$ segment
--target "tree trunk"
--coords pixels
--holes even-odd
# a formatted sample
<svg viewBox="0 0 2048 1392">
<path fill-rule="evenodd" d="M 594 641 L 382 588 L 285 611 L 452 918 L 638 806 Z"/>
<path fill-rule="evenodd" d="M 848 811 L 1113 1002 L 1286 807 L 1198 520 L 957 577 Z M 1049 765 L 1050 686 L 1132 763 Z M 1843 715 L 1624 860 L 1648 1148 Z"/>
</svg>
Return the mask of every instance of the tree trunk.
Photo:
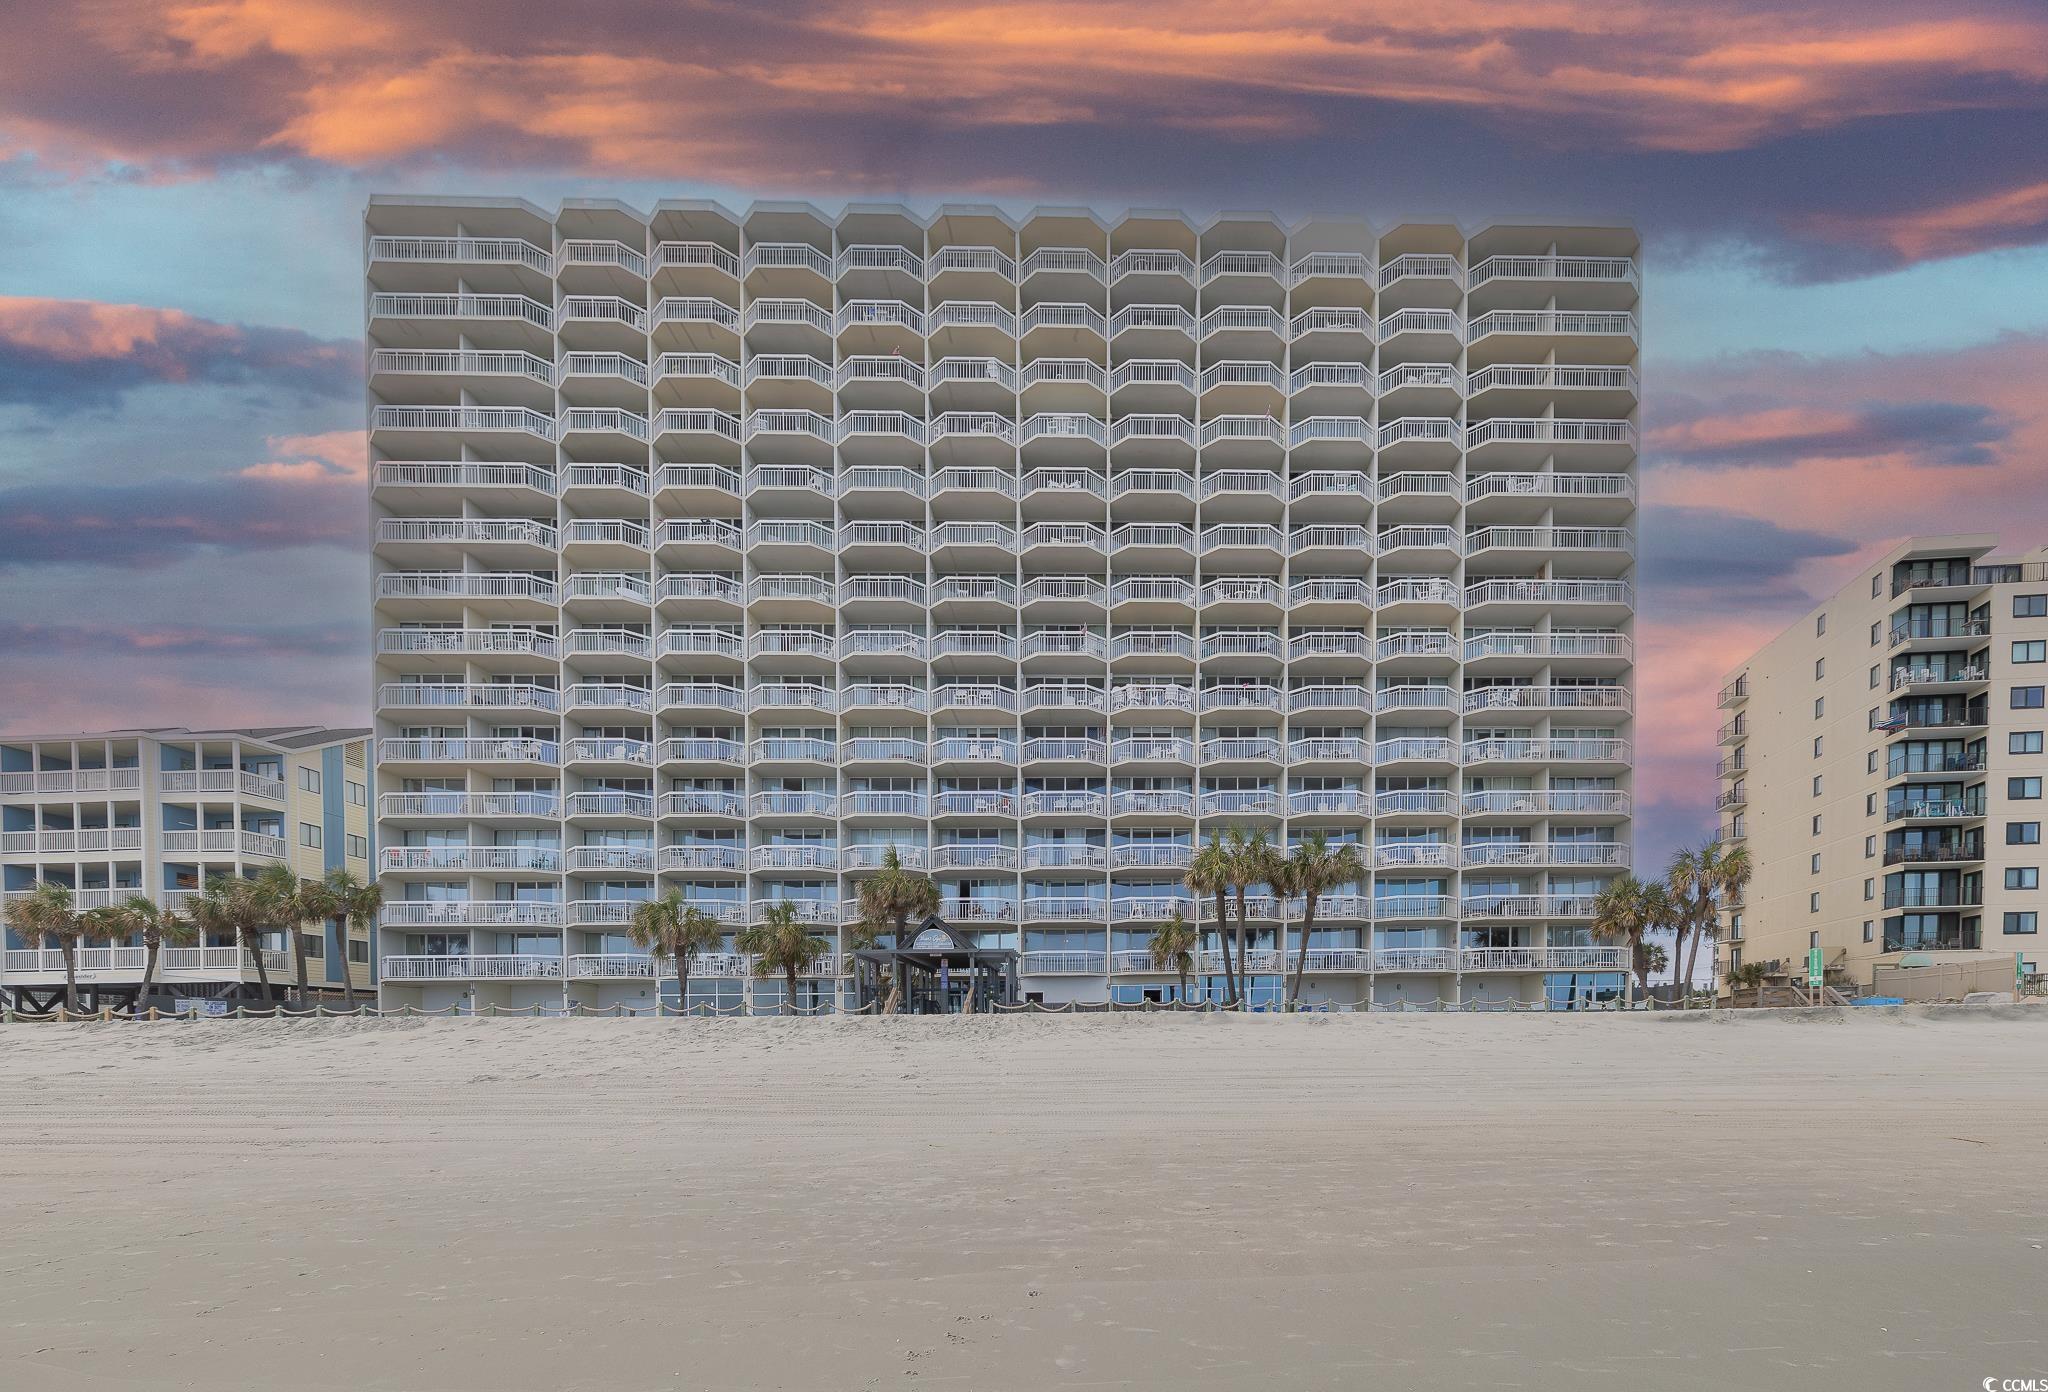
<svg viewBox="0 0 2048 1392">
<path fill-rule="evenodd" d="M 294 949 L 299 1004 L 304 1007 L 309 991 L 308 960 L 305 948 L 305 934 L 295 925 L 291 930 Z"/>
<path fill-rule="evenodd" d="M 1178 975 L 1181 1002 L 1184 1007 L 1187 1003 L 1187 985 L 1188 973 L 1186 964 L 1184 960 L 1179 964 Z"/>
<path fill-rule="evenodd" d="M 1682 993 L 1676 990 L 1682 957 L 1685 934 L 1684 922 L 1680 920 L 1674 924 L 1674 939 L 1670 963 L 1674 993 L 1682 1002 Z"/>
<path fill-rule="evenodd" d="M 79 1008 L 76 985 L 75 945 L 69 938 L 61 939 L 59 945 L 64 958 L 66 977 L 66 1011 L 70 1014 L 78 1014 Z"/>
<path fill-rule="evenodd" d="M 261 999 L 266 1004 L 270 1003 L 269 983 L 259 935 L 251 934 L 245 938 L 245 948 L 253 960 L 258 974 Z"/>
<path fill-rule="evenodd" d="M 1226 893 L 1221 888 L 1215 892 L 1215 903 L 1217 919 L 1216 937 L 1223 960 L 1226 979 L 1225 1007 L 1234 1007 L 1238 998 L 1237 980 L 1232 956 Z"/>
<path fill-rule="evenodd" d="M 794 962 L 785 967 L 786 990 L 785 1013 L 793 1016 L 797 1014 L 797 992 L 798 970 Z"/>
<path fill-rule="evenodd" d="M 1649 963 L 1646 939 L 1638 935 L 1632 942 L 1632 967 L 1638 982 L 1638 988 L 1647 1000 L 1649 985 Z"/>
<path fill-rule="evenodd" d="M 146 953 L 145 967 L 134 1008 L 134 1014 L 138 1019 L 143 1016 L 153 984 L 158 960 L 159 944 L 153 938 L 145 942 Z"/>
<path fill-rule="evenodd" d="M 1247 893 L 1242 887 L 1237 891 L 1236 902 L 1238 915 L 1237 934 L 1238 972 L 1242 986 L 1243 1002 L 1246 1009 L 1250 1007 L 1249 947 L 1251 936 L 1247 907 Z"/>
<path fill-rule="evenodd" d="M 679 991 L 678 998 L 679 1014 L 686 1015 L 688 1010 L 687 989 L 689 982 L 689 960 L 687 955 L 677 954 L 677 960 Z"/>
<path fill-rule="evenodd" d="M 1288 998 L 1290 1009 L 1298 1005 L 1305 974 L 1306 959 L 1312 932 L 1318 895 L 1311 891 L 1304 895 L 1304 909 L 1300 927 L 1301 936 L 1295 971 Z"/>
<path fill-rule="evenodd" d="M 1695 926 L 1685 970 L 1685 980 L 1688 993 L 1687 998 L 1689 1007 L 1689 989 L 1692 982 L 1702 939 L 1708 935 L 1704 923 Z"/>
</svg>

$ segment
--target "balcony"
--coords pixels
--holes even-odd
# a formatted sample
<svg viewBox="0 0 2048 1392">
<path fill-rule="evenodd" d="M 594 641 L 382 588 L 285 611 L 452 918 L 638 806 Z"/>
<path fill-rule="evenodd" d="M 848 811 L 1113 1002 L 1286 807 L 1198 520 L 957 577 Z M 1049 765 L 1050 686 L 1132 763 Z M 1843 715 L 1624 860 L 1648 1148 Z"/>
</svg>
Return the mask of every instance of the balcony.
<svg viewBox="0 0 2048 1392">
<path fill-rule="evenodd" d="M 1466 919 L 1590 918 L 1594 911 L 1593 896 L 1552 895 L 1536 893 L 1466 896 L 1460 903 L 1460 917 Z"/>
<path fill-rule="evenodd" d="M 1984 848 L 1978 841 L 1946 844 L 1890 847 L 1883 852 L 1884 866 L 1961 864 L 1978 862 L 1984 859 Z"/>
<path fill-rule="evenodd" d="M 1627 946 L 1531 947 L 1465 948 L 1458 951 L 1458 968 L 1464 972 L 1494 971 L 1629 970 Z"/>
<path fill-rule="evenodd" d="M 1886 822 L 1902 821 L 1914 823 L 1971 820 L 1983 819 L 1986 814 L 1986 805 L 1982 795 L 1950 798 L 1928 798 L 1887 804 Z"/>
<path fill-rule="evenodd" d="M 1600 816 L 1626 816 L 1630 813 L 1631 799 L 1627 793 L 1612 789 L 1570 789 L 1562 790 L 1532 789 L 1464 793 L 1461 803 L 1465 816 L 1533 816 L 1544 817 L 1560 815 Z"/>
<path fill-rule="evenodd" d="M 423 236 L 375 236 L 370 239 L 369 256 L 372 261 L 458 265 L 517 265 L 549 277 L 555 275 L 555 257 L 548 251 L 520 238 L 478 238 L 462 236 L 433 237 Z"/>
<path fill-rule="evenodd" d="M 552 822 L 560 817 L 560 803 L 553 793 L 477 793 L 432 792 L 428 793 L 387 793 L 379 796 L 379 818 L 395 820 L 476 820 L 515 819 Z"/>
<path fill-rule="evenodd" d="M 165 794 L 207 794 L 232 795 L 238 792 L 243 795 L 282 802 L 286 795 L 286 786 L 283 780 L 245 770 L 221 769 L 163 771 L 159 776 L 159 787 Z"/>
<path fill-rule="evenodd" d="M 1254 817 L 1278 817 L 1281 813 L 1281 799 L 1278 790 L 1262 789 L 1209 790 L 1201 793 L 1198 800 L 1198 813 L 1203 818 Z"/>
<path fill-rule="evenodd" d="M 558 956 L 506 955 L 408 956 L 387 955 L 380 960 L 381 979 L 388 982 L 404 982 L 492 980 L 561 980 L 564 975 L 564 959 Z"/>
<path fill-rule="evenodd" d="M 483 764 L 530 765 L 552 768 L 560 762 L 562 750 L 555 741 L 519 738 L 384 739 L 378 745 L 380 763 Z M 278 797 L 283 796 L 281 784 Z"/>
<path fill-rule="evenodd" d="M 241 947 L 169 948 L 160 950 L 157 963 L 158 980 L 237 979 L 254 975 L 254 963 Z M 73 969 L 84 979 L 133 976 L 139 980 L 147 962 L 144 946 L 79 946 L 74 949 Z M 0 967 L 8 976 L 39 975 L 50 977 L 52 985 L 62 983 L 66 972 L 65 955 L 61 949 L 7 949 L 0 961 Z M 263 966 L 275 981 L 292 970 L 292 954 L 274 949 L 262 952 Z"/>
<path fill-rule="evenodd" d="M 1103 952 L 1079 951 L 1034 951 L 1021 954 L 1019 965 L 1020 974 L 1026 976 L 1067 975 L 1095 976 L 1104 974 L 1107 968 L 1107 954 Z M 1099 905 L 1095 917 L 1101 917 Z"/>
<path fill-rule="evenodd" d="M 427 872 L 441 874 L 462 874 L 510 872 L 560 873 L 565 863 L 561 851 L 543 847 L 455 845 L 451 846 L 388 846 L 380 849 L 379 866 L 382 873 Z"/>
<path fill-rule="evenodd" d="M 1112 793 L 1110 801 L 1110 815 L 1116 818 L 1154 818 L 1187 819 L 1194 817 L 1196 812 L 1196 796 L 1190 789 L 1139 789 L 1119 788 Z"/>
<path fill-rule="evenodd" d="M 1517 868 L 1536 869 L 1550 866 L 1580 868 L 1623 869 L 1631 865 L 1631 847 L 1611 842 L 1502 843 L 1468 843 L 1461 848 L 1460 863 L 1467 868 Z"/>
<path fill-rule="evenodd" d="M 554 330 L 554 311 L 548 306 L 521 294 L 379 293 L 371 295 L 371 319 L 439 319 L 481 321 L 508 321 L 545 332 Z"/>
</svg>

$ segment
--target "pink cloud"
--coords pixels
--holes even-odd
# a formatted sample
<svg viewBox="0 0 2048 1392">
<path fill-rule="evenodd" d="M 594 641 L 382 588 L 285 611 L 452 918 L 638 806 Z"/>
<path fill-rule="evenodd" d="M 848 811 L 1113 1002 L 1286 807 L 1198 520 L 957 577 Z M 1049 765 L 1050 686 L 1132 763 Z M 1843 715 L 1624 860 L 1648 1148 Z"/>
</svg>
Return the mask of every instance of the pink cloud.
<svg viewBox="0 0 2048 1392">
<path fill-rule="evenodd" d="M 295 330 L 215 322 L 175 309 L 121 303 L 0 295 L 0 404 L 24 404 L 53 415 L 78 406 L 106 406 L 133 388 L 157 384 L 258 383 L 330 398 L 355 389 L 361 360 L 353 346 L 319 339 Z"/>
<path fill-rule="evenodd" d="M 311 435 L 268 437 L 266 444 L 277 457 L 245 467 L 237 472 L 241 477 L 301 484 L 367 483 L 367 432 L 360 430 L 340 430 Z"/>
<path fill-rule="evenodd" d="M 755 181 L 769 167 L 789 182 L 844 188 L 855 171 L 846 123 L 890 121 L 908 105 L 941 132 L 1073 122 L 1186 125 L 1248 139 L 1315 132 L 1329 98 L 1393 102 L 1597 128 L 1607 140 L 1654 149 L 1720 151 L 1878 116 L 1982 107 L 1987 86 L 2048 82 L 2048 16 L 1977 2 L 1934 18 L 1902 0 L 1848 6 L 1807 0 L 1682 5 L 1619 0 L 1592 9 L 1566 0 L 1365 0 L 1340 8 L 1297 0 L 1253 6 L 1196 0 L 1167 9 L 1135 0 L 1031 0 L 963 5 L 815 3 L 749 9 L 633 8 L 630 24 L 600 11 L 533 0 L 425 6 L 389 0 L 106 0 L 71 18 L 33 16 L 41 40 L 14 44 L 18 99 L 0 114 L 0 141 L 47 156 L 204 164 L 263 151 L 361 165 L 458 150 L 504 164 L 563 163 L 610 173 Z M 137 120 L 137 103 L 78 103 L 80 79 L 160 96 L 176 120 Z"/>
</svg>

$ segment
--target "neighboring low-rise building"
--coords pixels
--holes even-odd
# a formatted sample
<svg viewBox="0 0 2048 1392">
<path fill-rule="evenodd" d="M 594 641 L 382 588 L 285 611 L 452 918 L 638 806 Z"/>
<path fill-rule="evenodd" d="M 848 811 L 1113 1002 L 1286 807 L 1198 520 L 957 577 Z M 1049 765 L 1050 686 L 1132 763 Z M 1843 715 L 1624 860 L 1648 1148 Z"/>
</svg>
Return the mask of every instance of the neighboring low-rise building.
<svg viewBox="0 0 2048 1392">
<path fill-rule="evenodd" d="M 48 1009 L 66 985 L 62 955 L 55 947 L 26 941 L 7 916 L 12 907 L 44 880 L 69 887 L 81 912 L 142 893 L 164 908 L 183 909 L 216 877 L 253 874 L 282 863 L 308 881 L 341 867 L 366 883 L 372 878 L 366 730 L 284 726 L 226 730 L 134 729 L 75 735 L 0 736 L 0 921 L 6 921 L 4 961 L 0 961 L 0 997 L 21 1009 Z M 259 998 L 255 965 L 232 940 L 209 940 L 163 951 L 153 1003 L 167 1006 L 176 997 Z M 324 935 L 309 935 L 308 984 L 329 996 L 365 996 L 375 990 L 368 929 L 330 923 Z M 145 968 L 143 946 L 93 941 L 81 947 L 77 972 L 81 1003 L 88 1008 L 132 1003 Z M 296 984 L 296 963 L 282 932 L 265 961 L 274 999 Z"/>
<path fill-rule="evenodd" d="M 1728 913 L 1720 946 L 1722 974 L 1750 961 L 1803 971 L 1810 948 L 1819 947 L 1834 978 L 1869 987 L 1874 970 L 1898 964 L 2039 961 L 2045 777 L 2044 732 L 2048 732 L 2048 547 L 2002 558 L 1991 535 L 1924 536 L 1904 542 L 1730 673 L 1718 701 L 1729 717 L 1719 730 L 1721 836 L 1749 847 L 1755 871 L 1744 901 Z"/>
</svg>

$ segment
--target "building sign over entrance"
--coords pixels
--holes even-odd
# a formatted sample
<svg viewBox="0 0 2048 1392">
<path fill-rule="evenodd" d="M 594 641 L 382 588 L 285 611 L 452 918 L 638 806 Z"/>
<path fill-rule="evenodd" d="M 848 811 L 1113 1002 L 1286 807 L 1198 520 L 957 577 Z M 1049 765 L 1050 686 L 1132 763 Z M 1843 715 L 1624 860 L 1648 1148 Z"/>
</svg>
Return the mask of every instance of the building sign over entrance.
<svg viewBox="0 0 2048 1392">
<path fill-rule="evenodd" d="M 926 951 L 941 951 L 949 949 L 955 945 L 952 936 L 942 928 L 927 928 L 920 932 L 913 942 L 911 950 Z"/>
</svg>

